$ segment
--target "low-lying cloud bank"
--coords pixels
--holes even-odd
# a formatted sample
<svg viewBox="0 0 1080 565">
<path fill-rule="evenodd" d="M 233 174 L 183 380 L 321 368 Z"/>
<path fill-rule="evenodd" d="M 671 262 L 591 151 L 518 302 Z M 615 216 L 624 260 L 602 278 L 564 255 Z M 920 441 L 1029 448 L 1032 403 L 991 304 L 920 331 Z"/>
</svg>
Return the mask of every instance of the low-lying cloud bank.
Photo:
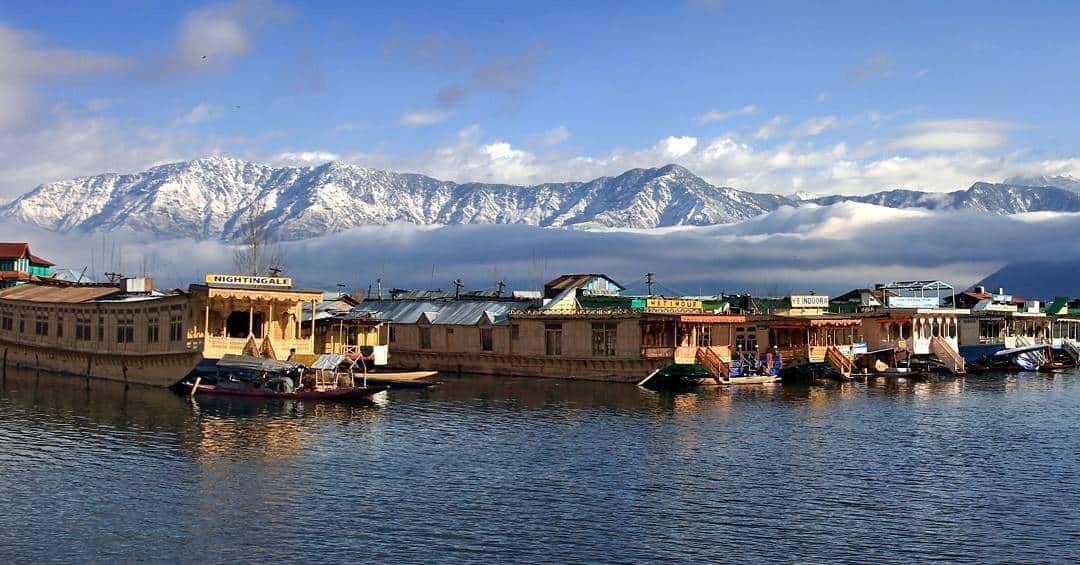
<svg viewBox="0 0 1080 565">
<path fill-rule="evenodd" d="M 1080 214 L 1040 213 L 1006 216 L 973 213 L 891 209 L 865 204 L 846 203 L 825 207 L 785 208 L 738 224 L 639 231 L 627 230 L 584 231 L 509 225 L 472 225 L 437 227 L 398 225 L 364 227 L 319 238 L 282 244 L 287 272 L 301 285 L 330 289 L 341 283 L 348 288 L 365 288 L 381 275 L 385 287 L 452 288 L 451 281 L 461 277 L 469 288 L 489 288 L 505 278 L 512 288 L 534 288 L 543 280 L 568 272 L 605 272 L 638 291 L 645 272 L 653 271 L 665 292 L 702 293 L 745 291 L 781 293 L 812 290 L 834 293 L 880 281 L 930 278 L 946 280 L 959 287 L 970 284 L 1007 264 L 1024 261 L 1066 262 L 1080 259 Z M 185 286 L 209 271 L 230 271 L 233 265 L 233 248 L 217 242 L 180 240 L 152 241 L 129 234 L 62 235 L 20 225 L 2 225 L 0 231 L 2 240 L 30 240 L 36 253 L 51 258 L 63 266 L 100 274 L 110 269 L 134 275 L 145 269 L 155 276 L 160 286 Z"/>
</svg>

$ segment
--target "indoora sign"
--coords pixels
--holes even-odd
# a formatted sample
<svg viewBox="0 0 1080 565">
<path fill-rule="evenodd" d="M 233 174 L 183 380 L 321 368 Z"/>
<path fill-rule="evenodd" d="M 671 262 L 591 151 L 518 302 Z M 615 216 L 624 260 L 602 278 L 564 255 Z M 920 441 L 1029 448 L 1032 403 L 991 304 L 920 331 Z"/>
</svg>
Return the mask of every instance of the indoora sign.
<svg viewBox="0 0 1080 565">
<path fill-rule="evenodd" d="M 207 284 L 235 285 L 274 288 L 292 288 L 292 279 L 287 277 L 256 276 L 244 275 L 216 274 L 207 274 L 205 280 Z"/>
<path fill-rule="evenodd" d="M 792 308 L 803 308 L 826 309 L 829 307 L 829 297 L 826 295 L 792 295 L 790 298 Z"/>
<path fill-rule="evenodd" d="M 650 311 L 667 312 L 701 312 L 703 308 L 702 300 L 684 299 L 670 299 L 650 298 L 646 300 L 645 308 Z"/>
</svg>

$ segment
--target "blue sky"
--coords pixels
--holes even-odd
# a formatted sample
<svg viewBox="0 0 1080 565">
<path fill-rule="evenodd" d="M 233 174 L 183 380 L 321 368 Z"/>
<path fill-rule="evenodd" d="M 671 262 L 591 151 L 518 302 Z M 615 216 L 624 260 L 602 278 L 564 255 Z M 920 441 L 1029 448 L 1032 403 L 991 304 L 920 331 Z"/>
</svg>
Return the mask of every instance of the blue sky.
<svg viewBox="0 0 1080 565">
<path fill-rule="evenodd" d="M 1080 82 L 1080 4 L 899 3 L 691 2 L 395 3 L 306 3 L 282 1 L 195 4 L 128 2 L 7 2 L 0 6 L 0 197 L 8 199 L 42 182 L 107 171 L 134 171 L 159 163 L 217 153 L 273 163 L 303 165 L 336 158 L 367 166 L 428 173 L 441 178 L 525 183 L 588 178 L 678 161 L 714 183 L 761 191 L 867 192 L 900 186 L 929 190 L 956 190 L 976 180 L 996 181 L 1014 174 L 1080 175 L 1077 87 Z"/>
</svg>

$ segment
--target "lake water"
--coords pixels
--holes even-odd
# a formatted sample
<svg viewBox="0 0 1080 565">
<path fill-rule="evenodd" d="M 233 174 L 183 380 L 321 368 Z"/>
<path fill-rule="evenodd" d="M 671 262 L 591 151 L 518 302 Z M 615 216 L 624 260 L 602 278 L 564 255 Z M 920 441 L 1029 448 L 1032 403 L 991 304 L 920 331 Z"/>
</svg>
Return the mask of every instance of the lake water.
<svg viewBox="0 0 1080 565">
<path fill-rule="evenodd" d="M 76 379 L 10 371 L 0 390 L 0 556 L 5 562 L 154 560 L 207 561 L 541 562 L 740 561 L 1077 561 L 1080 552 L 1080 373 L 977 376 L 929 383 L 879 382 L 813 387 L 772 386 L 663 396 L 626 385 L 474 377 L 444 378 L 444 385 L 427 391 L 393 391 L 384 407 L 238 400 L 190 400 L 167 392 L 93 382 L 89 391 Z"/>
</svg>

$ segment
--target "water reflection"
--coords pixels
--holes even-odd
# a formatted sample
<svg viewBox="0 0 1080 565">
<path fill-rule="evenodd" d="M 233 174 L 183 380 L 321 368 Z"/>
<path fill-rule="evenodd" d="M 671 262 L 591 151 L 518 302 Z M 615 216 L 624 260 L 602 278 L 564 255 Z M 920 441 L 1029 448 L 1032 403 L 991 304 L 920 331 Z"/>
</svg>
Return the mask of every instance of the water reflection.
<svg viewBox="0 0 1080 565">
<path fill-rule="evenodd" d="M 964 378 L 917 381 L 876 379 L 866 383 L 710 388 L 678 394 L 648 392 L 631 385 L 484 377 L 449 377 L 433 389 L 392 391 L 386 407 L 207 397 L 194 400 L 163 391 L 104 383 L 11 371 L 0 388 L 0 475 L 19 478 L 0 482 L 0 543 L 7 561 L 184 560 L 194 555 L 232 561 L 357 560 L 396 562 L 492 561 L 496 562 L 648 560 L 912 561 L 951 560 L 1047 561 L 1079 538 L 1080 483 L 1072 456 L 1080 446 L 1080 374 L 970 375 Z"/>
</svg>

